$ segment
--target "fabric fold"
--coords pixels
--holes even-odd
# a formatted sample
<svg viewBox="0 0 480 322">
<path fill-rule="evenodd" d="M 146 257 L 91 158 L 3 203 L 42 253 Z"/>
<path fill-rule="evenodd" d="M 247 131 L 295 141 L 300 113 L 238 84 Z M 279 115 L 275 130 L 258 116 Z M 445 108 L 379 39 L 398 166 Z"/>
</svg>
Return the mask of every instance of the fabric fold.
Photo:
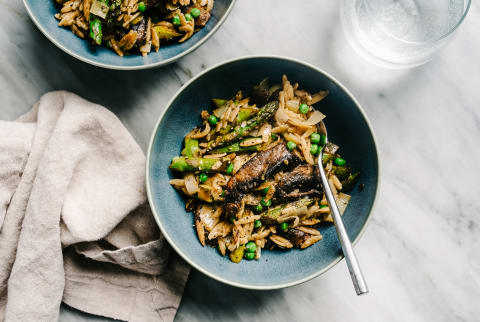
<svg viewBox="0 0 480 322">
<path fill-rule="evenodd" d="M 80 310 L 109 317 L 131 321 L 173 320 L 189 271 L 188 266 L 177 257 L 170 255 L 170 248 L 156 226 L 149 208 L 145 204 L 145 156 L 135 141 L 114 114 L 100 106 L 86 101 L 69 92 L 53 92 L 43 96 L 31 111 L 14 122 L 0 122 L 0 173 L 0 320 L 13 321 L 57 321 L 61 300 Z"/>
</svg>

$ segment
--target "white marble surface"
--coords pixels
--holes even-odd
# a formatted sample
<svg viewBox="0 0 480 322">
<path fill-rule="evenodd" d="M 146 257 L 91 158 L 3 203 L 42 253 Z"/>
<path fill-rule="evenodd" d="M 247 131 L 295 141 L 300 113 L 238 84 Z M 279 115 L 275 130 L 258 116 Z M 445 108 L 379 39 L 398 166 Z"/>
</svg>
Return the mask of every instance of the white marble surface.
<svg viewBox="0 0 480 322">
<path fill-rule="evenodd" d="M 243 55 L 260 53 L 285 55 L 302 59 L 319 66 L 333 74 L 352 91 L 363 105 L 377 134 L 382 164 L 382 184 L 377 210 L 366 233 L 356 249 L 372 292 L 365 297 L 355 297 L 344 261 L 326 274 L 305 284 L 283 290 L 264 292 L 247 291 L 223 285 L 196 272 L 192 274 L 175 321 L 450 321 L 480 321 L 480 151 L 478 142 L 480 133 L 480 2 L 474 0 L 469 16 L 453 41 L 434 61 L 416 69 L 404 71 L 391 71 L 377 68 L 365 62 L 348 48 L 339 25 L 337 0 L 239 0 L 231 15 L 222 28 L 202 47 L 177 63 L 161 69 L 137 72 L 116 72 L 95 68 L 69 57 L 51 44 L 35 28 L 28 18 L 20 0 L 0 0 L 0 119 L 13 119 L 28 110 L 43 93 L 56 89 L 67 89 L 106 106 L 116 113 L 145 150 L 155 121 L 168 100 L 183 83 L 206 67 L 227 59 Z M 104 321 L 64 307 L 61 314 L 61 321 Z"/>
</svg>

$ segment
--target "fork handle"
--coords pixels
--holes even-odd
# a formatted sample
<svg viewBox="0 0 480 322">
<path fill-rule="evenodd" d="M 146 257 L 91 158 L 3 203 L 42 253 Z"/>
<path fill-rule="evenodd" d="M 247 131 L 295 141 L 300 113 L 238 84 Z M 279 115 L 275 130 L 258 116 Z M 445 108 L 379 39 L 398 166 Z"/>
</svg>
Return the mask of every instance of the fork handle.
<svg viewBox="0 0 480 322">
<path fill-rule="evenodd" d="M 347 233 L 341 216 L 324 169 L 322 164 L 322 160 L 323 148 L 318 159 L 320 177 L 331 212 L 338 237 L 343 251 L 350 275 L 352 279 L 357 295 L 360 295 L 368 293 L 368 288 L 355 254 L 351 242 Z"/>
</svg>

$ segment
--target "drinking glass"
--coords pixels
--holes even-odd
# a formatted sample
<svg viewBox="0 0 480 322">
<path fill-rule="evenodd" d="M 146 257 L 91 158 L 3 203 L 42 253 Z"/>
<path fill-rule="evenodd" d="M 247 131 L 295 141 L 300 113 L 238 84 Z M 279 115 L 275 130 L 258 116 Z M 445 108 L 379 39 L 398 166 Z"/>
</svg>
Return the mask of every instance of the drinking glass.
<svg viewBox="0 0 480 322">
<path fill-rule="evenodd" d="M 346 37 L 351 46 L 363 57 L 379 65 L 390 68 L 408 68 L 418 66 L 432 59 L 436 52 L 446 45 L 452 37 L 455 31 L 463 21 L 470 7 L 471 0 L 341 0 L 341 20 Z"/>
</svg>

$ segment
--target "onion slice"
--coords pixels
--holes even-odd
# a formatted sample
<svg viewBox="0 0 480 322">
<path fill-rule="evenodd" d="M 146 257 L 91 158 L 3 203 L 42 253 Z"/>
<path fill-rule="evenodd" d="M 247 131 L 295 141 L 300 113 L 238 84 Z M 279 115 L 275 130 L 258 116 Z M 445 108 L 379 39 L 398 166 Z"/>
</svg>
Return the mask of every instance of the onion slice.
<svg viewBox="0 0 480 322">
<path fill-rule="evenodd" d="M 190 173 L 184 176 L 185 186 L 185 187 L 189 195 L 193 195 L 199 191 L 199 189 L 197 181 L 193 173 Z"/>
<path fill-rule="evenodd" d="M 290 118 L 288 121 L 293 125 L 299 127 L 309 127 L 317 124 L 322 121 L 325 117 L 325 115 L 320 112 L 316 110 L 315 110 L 306 121 L 302 122 L 297 121 Z"/>
</svg>

